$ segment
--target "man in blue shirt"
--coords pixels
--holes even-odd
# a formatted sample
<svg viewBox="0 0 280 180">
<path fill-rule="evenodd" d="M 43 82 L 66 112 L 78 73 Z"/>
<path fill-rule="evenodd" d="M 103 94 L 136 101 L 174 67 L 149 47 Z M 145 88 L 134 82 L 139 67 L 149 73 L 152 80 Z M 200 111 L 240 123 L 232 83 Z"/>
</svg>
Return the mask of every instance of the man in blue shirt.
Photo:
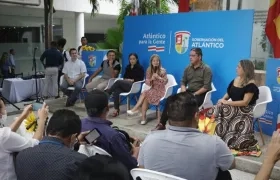
<svg viewBox="0 0 280 180">
<path fill-rule="evenodd" d="M 139 147 L 132 146 L 131 151 L 129 148 L 128 142 L 123 134 L 116 130 L 111 127 L 112 123 L 106 119 L 107 115 L 109 111 L 108 102 L 108 98 L 105 92 L 96 89 L 89 93 L 85 99 L 85 104 L 88 116 L 88 117 L 82 120 L 82 131 L 88 131 L 93 129 L 97 129 L 101 135 L 97 140 L 95 144 L 106 151 L 110 154 L 115 158 L 121 162 L 130 170 L 137 167 L 137 159 L 139 151 Z"/>
</svg>

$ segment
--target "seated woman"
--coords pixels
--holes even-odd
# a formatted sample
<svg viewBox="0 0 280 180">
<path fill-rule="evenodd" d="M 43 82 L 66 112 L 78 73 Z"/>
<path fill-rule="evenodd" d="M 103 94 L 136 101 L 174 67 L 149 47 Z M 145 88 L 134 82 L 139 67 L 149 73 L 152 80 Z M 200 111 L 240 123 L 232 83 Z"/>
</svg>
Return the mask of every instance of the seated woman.
<svg viewBox="0 0 280 180">
<path fill-rule="evenodd" d="M 139 107 L 142 105 L 142 119 L 141 124 L 144 125 L 147 123 L 146 116 L 146 112 L 148 108 L 149 104 L 155 105 L 159 105 L 160 101 L 160 99 L 164 96 L 165 92 L 165 85 L 166 85 L 168 81 L 166 71 L 161 65 L 160 58 L 158 55 L 155 54 L 151 56 L 150 61 L 150 65 L 146 73 L 146 82 L 145 80 L 146 85 L 152 87 L 148 90 L 143 92 L 140 97 L 137 103 L 134 107 L 133 109 L 127 111 L 128 115 L 133 115 L 138 112 Z M 159 113 L 158 115 L 157 114 L 158 118 L 160 117 Z"/>
<path fill-rule="evenodd" d="M 129 63 L 126 68 L 125 71 L 124 75 L 123 80 L 119 80 L 114 83 L 110 89 L 106 90 L 106 91 L 110 96 L 113 92 L 114 104 L 114 111 L 112 114 L 113 117 L 115 117 L 119 115 L 119 111 L 120 101 L 119 97 L 121 93 L 130 91 L 133 83 L 138 81 L 142 81 L 144 78 L 144 69 L 140 64 L 138 59 L 138 55 L 136 53 L 133 53 L 129 54 Z"/>
<path fill-rule="evenodd" d="M 254 64 L 249 60 L 241 60 L 237 67 L 237 77 L 228 85 L 227 92 L 222 99 L 219 100 L 217 105 L 213 108 L 208 111 L 207 115 L 214 115 L 217 123 L 216 130 L 216 135 L 220 136 L 228 145 L 230 149 L 234 149 L 240 151 L 248 151 L 259 150 L 257 145 L 258 141 L 254 139 L 253 120 L 253 109 L 257 99 L 258 99 L 259 93 L 258 87 L 256 85 L 254 79 Z"/>
</svg>

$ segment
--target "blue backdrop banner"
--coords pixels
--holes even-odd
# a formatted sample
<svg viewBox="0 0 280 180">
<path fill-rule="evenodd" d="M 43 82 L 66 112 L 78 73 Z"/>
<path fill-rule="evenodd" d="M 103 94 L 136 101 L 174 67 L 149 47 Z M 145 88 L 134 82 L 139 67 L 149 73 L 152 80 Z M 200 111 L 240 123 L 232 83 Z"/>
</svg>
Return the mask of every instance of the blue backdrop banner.
<svg viewBox="0 0 280 180">
<path fill-rule="evenodd" d="M 87 72 L 89 75 L 90 76 L 100 67 L 103 60 L 106 59 L 107 56 L 106 55 L 108 50 L 98 50 L 94 51 L 83 51 L 82 55 L 82 59 L 84 62 L 86 66 L 87 70 Z"/>
<path fill-rule="evenodd" d="M 272 95 L 273 102 L 269 103 L 265 114 L 260 120 L 261 126 L 264 133 L 268 135 L 272 135 L 273 132 L 278 128 L 280 128 L 280 59 L 268 59 L 266 63 L 266 85 L 270 88 Z"/>
<path fill-rule="evenodd" d="M 134 52 L 138 54 L 141 64 L 146 68 L 148 67 L 151 54 L 158 54 L 161 58 L 162 64 L 169 74 L 173 74 L 179 85 L 183 74 L 185 67 L 189 65 L 189 52 L 191 48 L 198 47 L 202 48 L 203 52 L 203 61 L 210 66 L 213 72 L 213 82 L 218 91 L 212 95 L 214 103 L 223 96 L 230 81 L 236 77 L 236 66 L 241 59 L 250 58 L 254 14 L 254 10 L 244 10 L 240 11 L 228 11 L 206 12 L 196 12 L 172 14 L 167 14 L 143 16 L 126 16 L 125 21 L 123 56 L 123 68 L 128 64 L 128 54 Z"/>
</svg>

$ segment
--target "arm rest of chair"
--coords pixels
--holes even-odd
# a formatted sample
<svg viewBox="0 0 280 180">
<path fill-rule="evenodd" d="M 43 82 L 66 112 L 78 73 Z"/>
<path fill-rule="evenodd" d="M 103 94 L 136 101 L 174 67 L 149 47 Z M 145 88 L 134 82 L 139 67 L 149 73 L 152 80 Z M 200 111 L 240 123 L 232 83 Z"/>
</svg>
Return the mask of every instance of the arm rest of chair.
<svg viewBox="0 0 280 180">
<path fill-rule="evenodd" d="M 138 93 L 141 89 L 141 86 L 144 81 L 145 83 L 145 80 L 141 80 L 143 81 L 138 81 L 133 83 L 130 91 L 129 94 L 134 94 Z"/>
<path fill-rule="evenodd" d="M 264 115 L 266 110 L 267 104 L 271 102 L 272 101 L 266 101 L 256 104 L 253 110 L 254 118 L 258 118 Z"/>
<path fill-rule="evenodd" d="M 162 99 L 162 100 L 168 98 L 171 94 L 172 96 L 173 91 L 173 87 L 177 86 L 177 84 L 173 84 L 175 85 L 171 85 L 166 88 L 165 93 Z"/>
</svg>

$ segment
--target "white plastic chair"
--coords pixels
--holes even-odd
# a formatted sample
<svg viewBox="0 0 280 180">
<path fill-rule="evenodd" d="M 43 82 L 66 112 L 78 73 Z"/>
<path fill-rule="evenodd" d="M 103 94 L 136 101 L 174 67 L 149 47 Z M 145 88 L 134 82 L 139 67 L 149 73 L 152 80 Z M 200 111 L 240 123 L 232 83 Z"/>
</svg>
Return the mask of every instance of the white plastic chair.
<svg viewBox="0 0 280 180">
<path fill-rule="evenodd" d="M 80 145 L 79 150 L 78 152 L 84 154 L 88 156 L 88 157 L 96 155 L 96 154 L 105 155 L 112 157 L 108 152 L 101 148 L 94 145 Z"/>
<path fill-rule="evenodd" d="M 146 169 L 136 168 L 134 169 L 132 169 L 131 172 L 130 172 L 134 180 L 137 180 L 137 178 L 141 178 L 141 180 L 187 180 L 185 179 L 171 175 L 163 173 L 150 170 Z"/>
<path fill-rule="evenodd" d="M 211 83 L 211 88 L 212 90 L 207 92 L 204 99 L 203 103 L 199 108 L 200 110 L 208 108 L 213 106 L 213 103 L 211 99 L 211 96 L 213 92 L 217 91 L 213 83 Z M 177 94 L 181 92 L 181 88 L 180 87 L 177 91 Z"/>
<path fill-rule="evenodd" d="M 130 95 L 134 95 L 135 96 L 139 91 L 140 93 L 141 88 L 141 84 L 146 80 L 141 80 L 143 81 L 138 81 L 133 83 L 130 91 L 129 92 L 121 93 L 120 96 L 125 96 L 127 100 L 127 110 L 130 110 Z"/>
<path fill-rule="evenodd" d="M 159 113 L 160 111 L 160 106 L 162 101 L 172 95 L 173 91 L 173 87 L 177 86 L 177 83 L 173 75 L 169 74 L 167 74 L 168 81 L 166 85 L 165 86 L 165 92 L 164 96 L 160 99 L 160 101 L 159 105 L 156 106 L 156 111 L 158 119 L 160 115 Z M 142 87 L 142 89 L 141 93 L 143 93 L 143 91 L 149 90 L 151 87 L 144 83 Z"/>
<path fill-rule="evenodd" d="M 84 97 L 83 90 L 85 86 L 85 84 L 86 78 L 90 75 L 86 74 L 83 80 L 82 90 L 80 94 L 79 95 L 79 99 L 81 103 L 81 93 L 82 93 Z M 64 75 L 63 74 L 60 78 L 60 84 L 61 86 L 64 78 Z M 75 89 L 75 87 L 68 87 L 67 89 L 71 91 L 74 91 Z"/>
<path fill-rule="evenodd" d="M 111 87 L 114 83 L 115 82 L 117 82 L 115 81 L 121 79 L 120 76 L 121 78 L 121 74 L 119 74 L 118 78 L 110 78 L 107 85 L 104 90 L 110 89 Z M 101 75 L 98 76 L 101 77 Z"/>
<path fill-rule="evenodd" d="M 254 125 L 257 122 L 263 145 L 265 145 L 264 136 L 263 138 L 262 127 L 261 129 L 259 118 L 265 114 L 267 106 L 268 103 L 272 102 L 272 97 L 270 88 L 266 86 L 260 86 L 259 89 L 259 99 L 257 101 L 255 106 L 253 110 L 253 115 L 255 119 Z"/>
</svg>

